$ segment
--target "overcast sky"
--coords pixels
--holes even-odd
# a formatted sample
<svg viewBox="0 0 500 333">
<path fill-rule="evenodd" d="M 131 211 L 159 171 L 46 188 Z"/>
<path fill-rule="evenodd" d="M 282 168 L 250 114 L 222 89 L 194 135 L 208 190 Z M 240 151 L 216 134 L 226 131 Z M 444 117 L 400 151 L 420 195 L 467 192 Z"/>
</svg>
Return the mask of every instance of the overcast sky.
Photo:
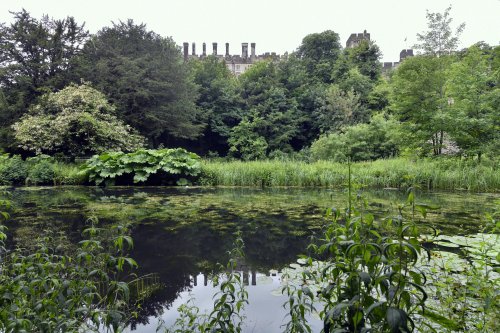
<svg viewBox="0 0 500 333">
<path fill-rule="evenodd" d="M 74 16 L 79 23 L 85 22 L 87 30 L 93 33 L 114 22 L 131 18 L 138 23 L 146 23 L 148 28 L 164 36 L 171 36 L 177 44 L 196 42 L 199 53 L 203 42 L 207 42 L 207 51 L 211 52 L 213 42 L 219 42 L 219 53 L 224 53 L 224 43 L 230 42 L 230 54 L 241 54 L 241 42 L 256 42 L 256 53 L 273 52 L 280 54 L 293 51 L 300 45 L 302 38 L 311 33 L 333 30 L 339 34 L 343 45 L 351 33 L 367 31 L 383 52 L 383 61 L 398 61 L 401 49 L 411 47 L 416 42 L 416 34 L 426 29 L 426 8 L 432 12 L 442 12 L 452 3 L 453 28 L 463 21 L 467 24 L 461 38 L 463 48 L 482 40 L 492 45 L 498 45 L 500 41 L 500 0 L 322 0 L 248 0 L 244 1 L 226 0 L 136 0 L 132 1 L 98 0 L 0 0 L 0 22 L 11 22 L 12 16 L 8 11 L 15 11 L 25 8 L 35 17 L 40 18 L 43 13 L 55 18 Z"/>
</svg>

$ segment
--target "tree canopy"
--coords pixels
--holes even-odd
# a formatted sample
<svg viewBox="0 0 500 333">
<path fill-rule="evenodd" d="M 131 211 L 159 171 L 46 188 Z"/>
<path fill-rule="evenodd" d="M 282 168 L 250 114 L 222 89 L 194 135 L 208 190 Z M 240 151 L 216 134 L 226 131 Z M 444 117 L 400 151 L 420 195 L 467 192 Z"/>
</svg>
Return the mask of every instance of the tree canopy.
<svg viewBox="0 0 500 333">
<path fill-rule="evenodd" d="M 61 89 L 73 80 L 73 76 L 75 65 L 75 56 L 81 53 L 83 45 L 89 36 L 83 25 L 79 25 L 72 16 L 64 19 L 54 19 L 45 14 L 40 20 L 31 16 L 25 9 L 19 12 L 12 12 L 14 19 L 10 26 L 4 23 L 0 24 L 0 85 L 4 101 L 0 103 L 0 123 L 6 124 L 1 130 L 3 134 L 0 143 L 5 146 L 9 146 L 12 142 L 8 135 L 10 125 L 25 113 L 29 105 L 35 102 L 39 96 L 47 92 Z"/>
<path fill-rule="evenodd" d="M 453 20 L 450 14 L 452 7 L 450 6 L 445 9 L 444 13 L 435 13 L 427 11 L 426 17 L 427 19 L 428 30 L 417 34 L 417 40 L 420 42 L 414 46 L 415 49 L 422 50 L 424 54 L 436 56 L 442 56 L 440 55 L 450 54 L 457 49 L 459 42 L 459 37 L 465 27 L 465 23 L 461 23 L 456 29 L 454 33 L 450 24 Z"/>
<path fill-rule="evenodd" d="M 81 76 L 105 93 L 117 107 L 118 117 L 137 130 L 155 146 L 161 143 L 168 144 L 178 139 L 195 139 L 201 134 L 204 126 L 195 104 L 197 88 L 189 78 L 189 72 L 174 41 L 170 38 L 166 38 L 148 30 L 144 24 L 136 24 L 131 20 L 115 23 L 110 27 L 103 28 L 85 44 L 80 70 Z"/>
</svg>

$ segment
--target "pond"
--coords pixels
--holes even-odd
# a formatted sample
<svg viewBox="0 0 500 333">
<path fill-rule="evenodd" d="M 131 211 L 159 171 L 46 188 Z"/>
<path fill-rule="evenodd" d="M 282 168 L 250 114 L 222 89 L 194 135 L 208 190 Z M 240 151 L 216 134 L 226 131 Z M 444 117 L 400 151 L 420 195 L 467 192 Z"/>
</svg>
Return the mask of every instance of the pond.
<svg viewBox="0 0 500 333">
<path fill-rule="evenodd" d="M 123 221 L 130 221 L 135 246 L 131 255 L 139 264 L 138 275 L 156 274 L 162 287 L 144 301 L 138 317 L 131 325 L 129 332 L 155 332 L 160 318 L 169 326 L 175 321 L 178 306 L 192 297 L 201 309 L 208 309 L 212 304 L 215 290 L 208 275 L 217 263 L 225 263 L 235 238 L 234 231 L 241 230 L 245 246 L 245 260 L 238 265 L 249 293 L 249 304 L 246 308 L 245 332 L 281 332 L 284 321 L 285 311 L 282 306 L 286 298 L 280 294 L 280 270 L 297 261 L 297 255 L 304 252 L 311 236 L 319 232 L 326 222 L 324 215 L 328 207 L 346 207 L 347 196 L 345 192 L 325 189 L 281 188 L 266 189 L 250 188 L 195 188 L 124 187 L 106 188 L 82 187 L 34 187 L 9 189 L 15 209 L 9 233 L 13 242 L 21 246 L 29 247 L 33 239 L 48 229 L 63 233 L 73 242 L 77 242 L 87 219 L 95 215 L 103 225 Z M 442 207 L 428 214 L 425 223 L 431 224 L 446 235 L 465 235 L 477 232 L 483 214 L 494 209 L 500 194 L 480 194 L 434 192 L 417 194 L 417 201 Z M 377 216 L 387 216 L 396 212 L 397 205 L 405 202 L 406 194 L 395 190 L 379 190 L 365 192 L 370 212 Z"/>
</svg>

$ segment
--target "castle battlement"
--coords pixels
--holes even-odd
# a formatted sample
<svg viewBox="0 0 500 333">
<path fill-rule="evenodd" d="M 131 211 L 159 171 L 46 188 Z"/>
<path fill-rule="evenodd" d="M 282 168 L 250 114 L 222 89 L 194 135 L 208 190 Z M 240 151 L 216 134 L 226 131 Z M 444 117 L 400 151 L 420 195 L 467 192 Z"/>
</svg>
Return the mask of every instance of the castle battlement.
<svg viewBox="0 0 500 333">
<path fill-rule="evenodd" d="M 358 45 L 359 45 L 360 42 L 364 40 L 370 41 L 370 33 L 367 33 L 367 32 L 365 29 L 363 33 L 353 33 L 351 34 L 346 42 L 346 48 L 352 48 Z"/>
</svg>

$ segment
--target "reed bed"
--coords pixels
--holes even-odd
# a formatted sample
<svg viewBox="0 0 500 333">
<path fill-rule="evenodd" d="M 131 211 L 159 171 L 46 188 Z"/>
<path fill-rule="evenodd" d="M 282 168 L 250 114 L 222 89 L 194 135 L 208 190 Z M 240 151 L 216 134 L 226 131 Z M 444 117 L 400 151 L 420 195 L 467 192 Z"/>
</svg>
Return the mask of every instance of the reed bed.
<svg viewBox="0 0 500 333">
<path fill-rule="evenodd" d="M 429 159 L 413 160 L 402 158 L 353 163 L 352 168 L 354 179 L 363 186 L 378 188 L 403 188 L 415 185 L 422 189 L 463 190 L 478 192 L 500 192 L 500 168 L 492 164 L 479 164 L 461 160 L 435 160 Z M 202 165 L 202 174 L 199 180 L 200 185 L 221 186 L 259 186 L 266 187 L 289 186 L 312 187 L 344 187 L 347 182 L 347 164 L 324 161 L 310 163 L 298 161 L 284 161 L 270 160 L 268 161 L 252 161 L 248 162 L 238 161 L 204 161 Z"/>
</svg>

